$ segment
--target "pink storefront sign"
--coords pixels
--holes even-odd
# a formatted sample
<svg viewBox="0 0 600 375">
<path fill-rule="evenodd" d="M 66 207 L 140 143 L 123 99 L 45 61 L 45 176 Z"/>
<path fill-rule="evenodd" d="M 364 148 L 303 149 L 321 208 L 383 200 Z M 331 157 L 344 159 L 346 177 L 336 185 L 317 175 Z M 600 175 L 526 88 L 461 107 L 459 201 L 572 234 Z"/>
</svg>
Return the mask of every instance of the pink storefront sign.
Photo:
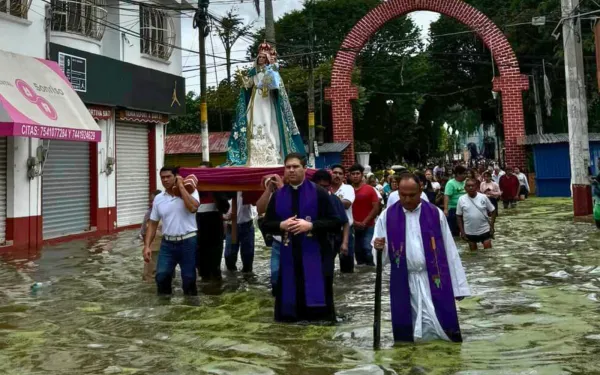
<svg viewBox="0 0 600 375">
<path fill-rule="evenodd" d="M 55 139 L 90 142 L 101 142 L 101 131 L 96 122 L 55 62 L 37 59 L 16 54 L 0 51 L 0 111 L 0 136 L 18 136 L 47 139 Z"/>
</svg>

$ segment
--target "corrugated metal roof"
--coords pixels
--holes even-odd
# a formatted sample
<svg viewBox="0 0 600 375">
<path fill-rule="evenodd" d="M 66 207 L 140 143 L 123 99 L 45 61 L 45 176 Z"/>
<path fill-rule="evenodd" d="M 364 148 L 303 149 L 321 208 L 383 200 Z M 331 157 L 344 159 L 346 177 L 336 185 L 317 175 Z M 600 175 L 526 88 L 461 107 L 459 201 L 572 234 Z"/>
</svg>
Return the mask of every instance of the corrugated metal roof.
<svg viewBox="0 0 600 375">
<path fill-rule="evenodd" d="M 173 155 L 174 154 L 202 154 L 201 135 L 202 134 L 193 133 L 189 134 L 175 134 L 166 136 L 165 149 L 165 154 Z M 230 136 L 230 132 L 213 132 L 209 134 L 209 147 L 210 153 L 223 153 L 227 152 L 228 141 Z"/>
<path fill-rule="evenodd" d="M 336 143 L 325 143 L 318 145 L 318 152 L 321 153 L 332 153 L 343 152 L 350 144 L 350 142 L 338 142 Z M 306 152 L 308 152 L 308 145 L 305 145 Z"/>
<path fill-rule="evenodd" d="M 558 134 L 552 134 L 530 135 L 526 136 L 518 142 L 521 145 L 550 144 L 561 143 L 569 143 L 569 138 L 568 133 L 560 133 Z M 600 133 L 589 133 L 589 141 L 600 141 Z"/>
</svg>

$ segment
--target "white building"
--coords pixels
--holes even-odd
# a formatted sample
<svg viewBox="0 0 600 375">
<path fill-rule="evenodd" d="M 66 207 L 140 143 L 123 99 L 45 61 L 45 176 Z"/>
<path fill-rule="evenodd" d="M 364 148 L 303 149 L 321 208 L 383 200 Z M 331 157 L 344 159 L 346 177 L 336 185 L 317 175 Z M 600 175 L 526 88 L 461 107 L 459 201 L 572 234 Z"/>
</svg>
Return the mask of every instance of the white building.
<svg viewBox="0 0 600 375">
<path fill-rule="evenodd" d="M 148 207 L 149 192 L 161 187 L 158 170 L 163 166 L 165 124 L 170 116 L 185 113 L 185 81 L 182 77 L 181 50 L 181 18 L 189 16 L 191 5 L 180 0 L 166 0 L 162 2 L 99 0 L 0 0 L 0 250 L 37 247 L 46 241 L 108 232 L 139 225 Z"/>
</svg>

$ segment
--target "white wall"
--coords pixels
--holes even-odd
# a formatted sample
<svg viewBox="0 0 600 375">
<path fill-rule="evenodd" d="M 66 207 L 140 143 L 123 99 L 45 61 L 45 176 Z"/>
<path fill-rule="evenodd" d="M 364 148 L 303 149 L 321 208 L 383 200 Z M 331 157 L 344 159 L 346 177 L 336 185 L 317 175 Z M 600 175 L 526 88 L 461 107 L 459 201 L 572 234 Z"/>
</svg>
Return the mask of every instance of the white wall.
<svg viewBox="0 0 600 375">
<path fill-rule="evenodd" d="M 115 134 L 114 111 L 113 112 L 113 117 L 109 120 L 102 120 L 98 122 L 98 124 L 102 132 L 102 140 L 98 144 L 98 208 L 116 207 L 116 176 L 115 167 L 113 164 L 113 170 L 111 174 L 107 174 L 106 167 L 107 158 L 110 157 L 115 158 Z"/>
<path fill-rule="evenodd" d="M 123 40 L 122 42 L 121 32 L 112 28 L 106 27 L 102 41 L 102 46 L 101 55 L 109 57 L 118 60 L 122 60 L 122 54 L 121 56 Z M 120 1 L 116 0 L 106 0 L 107 5 L 106 9 L 108 13 L 107 18 L 107 24 L 121 25 L 120 20 L 120 10 L 118 9 L 121 5 Z"/>
<path fill-rule="evenodd" d="M 38 58 L 45 58 L 46 52 L 44 21 L 44 7 L 46 3 L 41 0 L 33 0 L 30 10 L 29 9 L 27 20 L 22 19 L 2 13 L 0 13 L 0 50 L 2 50 Z"/>
<path fill-rule="evenodd" d="M 180 76 L 182 75 L 181 56 L 181 50 L 174 49 L 169 61 L 164 61 L 161 59 L 148 56 L 141 54 L 140 49 L 140 40 L 137 36 L 126 35 L 130 43 L 125 43 L 123 54 L 123 60 L 130 63 L 146 67 L 152 69 Z M 122 27 L 126 28 L 131 31 L 131 34 L 140 35 L 139 6 L 122 2 L 120 4 L 120 20 Z M 173 18 L 175 26 L 176 38 L 174 44 L 181 47 L 181 23 L 180 14 L 174 13 Z"/>
<path fill-rule="evenodd" d="M 122 38 L 123 32 L 106 27 L 102 41 L 98 41 L 78 35 L 59 32 L 51 32 L 51 42 L 92 53 L 99 54 L 134 64 L 180 76 L 182 75 L 182 51 L 175 48 L 169 61 L 162 61 L 161 59 L 144 56 L 140 53 L 140 38 L 135 35 L 140 35 L 139 6 L 115 0 L 107 0 L 107 8 L 108 13 L 107 24 L 117 24 L 122 28 L 130 31 L 132 35 L 125 35 L 131 44 L 123 43 Z M 26 20 L 0 13 L 0 50 L 6 51 L 39 58 L 45 58 L 46 54 L 45 26 L 44 17 L 46 2 L 39 0 L 33 0 Z M 181 47 L 181 15 L 175 11 L 172 16 L 174 22 L 176 38 L 173 44 Z M 174 6 L 170 1 L 168 6 Z"/>
<path fill-rule="evenodd" d="M 41 143 L 41 140 L 32 138 L 16 137 L 7 137 L 8 147 L 7 155 L 8 159 L 7 182 L 7 217 L 12 218 L 28 217 L 41 215 L 41 177 L 37 177 L 31 180 L 27 176 L 27 161 L 30 156 L 35 156 L 37 148 Z"/>
<path fill-rule="evenodd" d="M 166 126 L 167 125 L 157 124 L 155 128 L 156 152 L 154 157 L 156 158 L 156 172 L 155 170 L 157 190 L 158 189 L 164 190 L 161 183 L 160 173 L 160 169 L 164 166 L 164 153 L 165 137 L 164 137 Z M 152 155 L 149 156 L 152 157 Z"/>
</svg>

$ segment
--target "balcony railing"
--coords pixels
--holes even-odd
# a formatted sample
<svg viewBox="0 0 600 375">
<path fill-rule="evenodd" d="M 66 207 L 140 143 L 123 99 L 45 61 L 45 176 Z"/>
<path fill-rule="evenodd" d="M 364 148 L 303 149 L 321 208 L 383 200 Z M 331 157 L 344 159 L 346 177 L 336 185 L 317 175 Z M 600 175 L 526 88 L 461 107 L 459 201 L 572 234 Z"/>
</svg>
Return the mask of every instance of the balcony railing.
<svg viewBox="0 0 600 375">
<path fill-rule="evenodd" d="M 169 60 L 173 51 L 173 47 L 176 41 L 176 35 L 174 21 L 165 11 L 152 7 L 140 5 L 140 52 L 149 55 L 165 60 Z"/>
<path fill-rule="evenodd" d="M 31 5 L 31 0 L 0 0 L 0 13 L 5 13 L 23 19 L 27 19 L 28 11 Z"/>
<path fill-rule="evenodd" d="M 62 32 L 76 34 L 91 38 L 99 41 L 102 40 L 106 26 L 108 12 L 105 8 L 106 3 L 102 0 L 52 0 L 52 30 Z"/>
</svg>

